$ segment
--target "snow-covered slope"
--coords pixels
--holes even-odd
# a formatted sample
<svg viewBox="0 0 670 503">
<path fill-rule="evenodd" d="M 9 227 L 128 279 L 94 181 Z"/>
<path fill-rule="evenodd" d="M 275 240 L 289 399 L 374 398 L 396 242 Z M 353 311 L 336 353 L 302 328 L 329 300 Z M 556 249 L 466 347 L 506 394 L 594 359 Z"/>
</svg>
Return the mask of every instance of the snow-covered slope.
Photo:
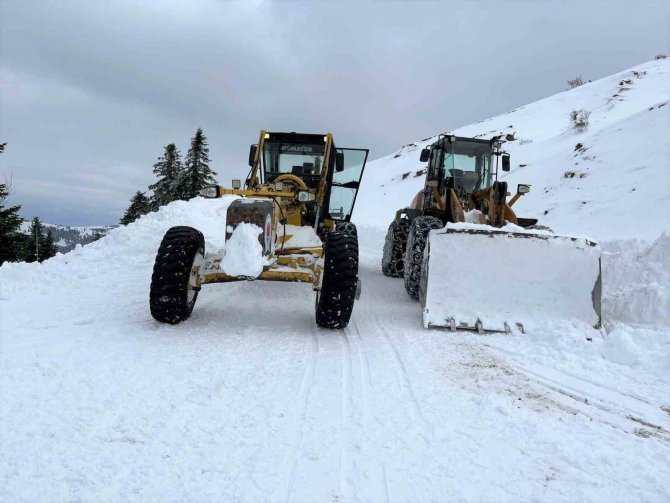
<svg viewBox="0 0 670 503">
<path fill-rule="evenodd" d="M 512 171 L 500 178 L 507 180 L 512 190 L 520 183 L 530 183 L 533 189 L 514 206 L 517 214 L 538 219 L 559 233 L 585 235 L 599 240 L 636 238 L 653 240 L 670 227 L 670 71 L 670 58 L 646 63 L 625 71 L 527 105 L 507 113 L 453 131 L 456 135 L 487 138 L 501 134 L 514 134 L 515 140 L 505 143 L 505 149 L 512 155 Z M 425 163 L 419 163 L 419 151 L 437 138 L 428 138 L 405 146 L 395 153 L 368 164 L 354 215 L 356 222 L 377 226 L 388 226 L 396 210 L 407 205 L 422 186 Z M 570 112 L 581 108 L 591 112 L 588 129 L 580 132 L 571 127 Z"/>
</svg>

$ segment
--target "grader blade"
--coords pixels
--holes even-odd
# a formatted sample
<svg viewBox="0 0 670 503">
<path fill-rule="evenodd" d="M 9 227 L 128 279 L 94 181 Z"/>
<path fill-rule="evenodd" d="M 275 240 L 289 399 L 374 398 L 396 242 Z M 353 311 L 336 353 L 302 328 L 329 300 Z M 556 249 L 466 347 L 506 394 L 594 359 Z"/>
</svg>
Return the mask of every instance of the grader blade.
<svg viewBox="0 0 670 503">
<path fill-rule="evenodd" d="M 466 330 L 506 332 L 516 329 L 523 332 L 548 320 L 569 320 L 579 322 L 598 328 L 601 322 L 601 274 L 599 245 L 587 239 L 528 232 L 513 232 L 465 224 L 448 224 L 445 228 L 431 231 L 424 254 L 420 288 L 420 298 L 423 309 L 423 322 L 425 327 L 447 327 L 453 330 Z"/>
</svg>

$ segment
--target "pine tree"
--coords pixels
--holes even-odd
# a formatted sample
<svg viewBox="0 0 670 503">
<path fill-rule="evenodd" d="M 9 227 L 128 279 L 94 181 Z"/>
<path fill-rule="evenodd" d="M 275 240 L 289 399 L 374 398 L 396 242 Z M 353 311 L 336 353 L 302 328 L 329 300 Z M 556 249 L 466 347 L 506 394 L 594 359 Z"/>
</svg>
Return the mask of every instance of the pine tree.
<svg viewBox="0 0 670 503">
<path fill-rule="evenodd" d="M 42 223 L 38 217 L 34 217 L 31 223 L 31 225 L 28 231 L 28 238 L 26 241 L 26 252 L 25 261 L 28 262 L 42 261 L 43 249 L 45 238 L 44 228 Z"/>
<path fill-rule="evenodd" d="M 144 192 L 137 191 L 131 199 L 131 203 L 120 220 L 120 224 L 125 225 L 135 221 L 142 216 L 152 211 L 152 205 L 150 199 L 146 196 Z"/>
<path fill-rule="evenodd" d="M 174 143 L 165 146 L 164 156 L 158 158 L 158 162 L 154 164 L 153 171 L 160 179 L 156 182 L 148 187 L 154 192 L 153 201 L 155 209 L 180 198 L 180 183 L 183 177 L 183 167 L 180 154 Z"/>
<path fill-rule="evenodd" d="M 217 183 L 213 176 L 217 174 L 209 168 L 209 150 L 207 140 L 201 128 L 198 128 L 195 135 L 192 139 L 185 161 L 185 165 L 184 176 L 180 184 L 180 191 L 183 198 L 188 200 L 196 196 L 202 188 L 213 185 Z"/>
<path fill-rule="evenodd" d="M 20 232 L 20 228 L 22 220 L 18 213 L 21 207 L 20 205 L 7 207 L 3 204 L 10 194 L 7 184 L 0 184 L 0 265 L 7 261 L 19 261 L 23 259 L 23 236 Z M 0 144 L 0 147 L 4 147 L 4 144 Z"/>
<path fill-rule="evenodd" d="M 7 261 L 19 261 L 23 259 L 23 235 L 20 231 L 22 220 L 18 213 L 21 207 L 20 205 L 7 207 L 4 204 L 10 195 L 10 188 L 6 182 L 0 185 L 0 265 Z M 0 153 L 4 152 L 7 143 L 0 143 Z"/>
<path fill-rule="evenodd" d="M 40 253 L 39 260 L 41 262 L 48 259 L 53 257 L 57 254 L 58 250 L 54 242 L 51 230 L 47 230 L 46 235 L 42 234 L 39 246 Z"/>
</svg>

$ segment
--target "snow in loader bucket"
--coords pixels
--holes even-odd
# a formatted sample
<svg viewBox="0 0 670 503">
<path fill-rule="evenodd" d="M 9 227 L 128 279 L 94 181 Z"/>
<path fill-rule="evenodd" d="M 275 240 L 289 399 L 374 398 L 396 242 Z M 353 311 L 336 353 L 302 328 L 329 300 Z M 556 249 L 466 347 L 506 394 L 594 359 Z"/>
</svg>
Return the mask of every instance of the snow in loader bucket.
<svg viewBox="0 0 670 503">
<path fill-rule="evenodd" d="M 514 326 L 522 333 L 549 320 L 570 320 L 598 328 L 601 322 L 601 283 L 600 248 L 598 243 L 586 239 L 531 232 L 514 226 L 501 229 L 475 224 L 449 224 L 445 228 L 431 231 L 425 250 L 420 287 L 420 299 L 423 309 L 423 323 L 425 327 L 447 327 L 453 330 L 467 330 L 509 332 Z"/>
</svg>

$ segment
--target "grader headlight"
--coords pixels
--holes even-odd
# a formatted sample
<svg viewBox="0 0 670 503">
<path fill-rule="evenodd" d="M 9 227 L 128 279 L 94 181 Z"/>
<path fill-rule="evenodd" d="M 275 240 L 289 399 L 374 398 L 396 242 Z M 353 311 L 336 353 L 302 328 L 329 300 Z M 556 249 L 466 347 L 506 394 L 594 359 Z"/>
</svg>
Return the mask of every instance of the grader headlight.
<svg viewBox="0 0 670 503">
<path fill-rule="evenodd" d="M 301 191 L 299 192 L 298 193 L 298 201 L 303 203 L 306 202 L 314 201 L 315 199 L 315 195 L 307 191 Z"/>
<path fill-rule="evenodd" d="M 207 198 L 217 198 L 220 196 L 219 191 L 219 187 L 217 186 L 210 186 L 202 189 L 199 191 L 200 196 Z"/>
</svg>

